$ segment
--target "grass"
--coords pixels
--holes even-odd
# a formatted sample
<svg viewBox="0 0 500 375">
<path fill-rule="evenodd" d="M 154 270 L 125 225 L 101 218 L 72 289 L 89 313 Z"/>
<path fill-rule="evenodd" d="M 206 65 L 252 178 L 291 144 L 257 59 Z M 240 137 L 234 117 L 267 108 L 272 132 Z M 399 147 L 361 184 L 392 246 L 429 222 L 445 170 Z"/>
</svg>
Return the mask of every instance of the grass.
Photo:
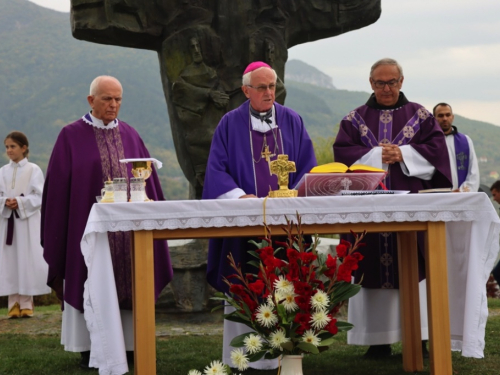
<svg viewBox="0 0 500 375">
<path fill-rule="evenodd" d="M 55 330 L 52 334 L 1 333 L 0 338 L 0 375 L 46 375 L 88 374 L 97 372 L 80 370 L 78 366 L 79 354 L 65 352 L 60 344 L 59 330 Z M 383 361 L 361 359 L 367 347 L 351 346 L 346 344 L 346 333 L 337 335 L 335 344 L 328 351 L 317 356 L 305 356 L 304 361 L 304 375 L 320 375 L 324 374 L 341 375 L 359 375 L 363 374 L 386 375 L 406 374 L 402 369 L 401 345 L 393 345 L 394 354 L 390 359 Z M 157 374 L 186 375 L 190 369 L 196 368 L 200 371 L 213 360 L 220 359 L 222 339 L 221 335 L 207 336 L 186 335 L 161 337 L 157 338 Z M 457 352 L 452 353 L 453 375 L 498 375 L 500 366 L 500 299 L 489 299 L 490 315 L 486 329 L 486 338 L 485 359 L 464 358 Z M 278 371 L 266 371 L 246 370 L 243 375 L 275 375 Z M 37 307 L 37 313 L 48 313 L 59 310 L 58 306 Z M 21 325 L 31 324 L 32 320 L 19 318 L 15 323 Z M 424 360 L 424 371 L 415 374 L 429 374 L 428 360 Z M 4 320 L 0 322 L 0 330 L 7 325 L 15 322 Z M 6 309 L 0 309 L 0 316 L 6 316 Z"/>
</svg>

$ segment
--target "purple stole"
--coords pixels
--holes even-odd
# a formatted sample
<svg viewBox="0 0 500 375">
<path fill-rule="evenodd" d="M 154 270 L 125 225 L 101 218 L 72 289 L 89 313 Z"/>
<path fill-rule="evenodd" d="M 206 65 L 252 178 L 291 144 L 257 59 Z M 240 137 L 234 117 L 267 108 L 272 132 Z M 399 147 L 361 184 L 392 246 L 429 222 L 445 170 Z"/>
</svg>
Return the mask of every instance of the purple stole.
<svg viewBox="0 0 500 375">
<path fill-rule="evenodd" d="M 469 167 L 469 158 L 470 153 L 469 144 L 465 135 L 457 132 L 453 133 L 454 139 L 455 153 L 457 169 L 458 185 L 460 187 L 466 179 L 468 173 Z M 449 158 L 453 157 L 451 154 Z"/>
<path fill-rule="evenodd" d="M 252 148 L 252 162 L 254 165 L 254 176 L 256 184 L 255 184 L 257 191 L 254 192 L 257 197 L 266 197 L 269 191 L 278 189 L 278 183 L 277 176 L 271 174 L 269 164 L 261 154 L 264 149 L 264 136 L 270 151 L 275 156 L 270 156 L 270 160 L 277 160 L 277 154 L 283 154 L 282 146 L 281 133 L 277 127 L 265 133 L 252 130 L 251 133 L 253 150 Z M 275 136 L 278 143 L 278 147 L 276 147 Z"/>
</svg>

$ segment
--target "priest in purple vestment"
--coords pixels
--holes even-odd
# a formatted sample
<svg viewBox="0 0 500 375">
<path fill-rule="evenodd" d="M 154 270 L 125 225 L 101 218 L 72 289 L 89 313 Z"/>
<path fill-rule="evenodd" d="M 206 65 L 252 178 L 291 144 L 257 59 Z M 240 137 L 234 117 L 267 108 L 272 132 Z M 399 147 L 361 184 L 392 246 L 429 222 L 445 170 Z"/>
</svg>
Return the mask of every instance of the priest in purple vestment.
<svg viewBox="0 0 500 375">
<path fill-rule="evenodd" d="M 409 102 L 400 90 L 404 79 L 402 68 L 395 60 L 387 58 L 378 61 L 372 66 L 369 79 L 373 92 L 366 104 L 353 110 L 341 121 L 339 131 L 333 146 L 335 161 L 348 165 L 357 164 L 365 164 L 384 169 L 388 172 L 384 181 L 388 189 L 397 190 L 406 190 L 416 194 L 419 190 L 434 188 L 452 188 L 449 159 L 444 134 L 434 117 L 420 104 Z M 401 340 L 399 308 L 397 241 L 395 233 L 368 234 L 364 241 L 368 245 L 361 250 L 365 257 L 355 274 L 355 282 L 363 282 L 361 292 L 349 301 L 349 321 L 354 324 L 354 328 L 348 332 L 348 343 L 358 345 L 371 345 L 365 356 L 376 357 L 391 355 L 391 344 Z M 427 340 L 425 281 L 420 286 L 422 325 L 422 338 Z M 423 252 L 419 252 L 421 280 L 424 279 Z"/>
<path fill-rule="evenodd" d="M 41 239 L 45 258 L 49 266 L 48 285 L 53 288 L 64 304 L 61 337 L 66 351 L 81 352 L 81 367 L 88 368 L 90 355 L 90 339 L 83 315 L 83 301 L 84 283 L 87 278 L 87 269 L 80 248 L 80 244 L 90 211 L 106 180 L 121 177 L 131 177 L 131 164 L 120 163 L 119 159 L 151 157 L 136 130 L 117 118 L 121 103 L 123 90 L 119 81 L 115 77 L 99 76 L 91 83 L 88 101 L 92 110 L 80 119 L 64 127 L 61 131 L 54 146 L 47 170 L 42 203 Z M 121 311 L 128 359 L 133 355 L 131 271 L 131 232 L 113 232 L 108 234 L 116 286 Z M 166 241 L 155 241 L 154 249 L 155 265 L 155 298 L 173 277 Z M 147 196 L 154 200 L 164 200 L 157 173 L 154 169 L 146 186 Z"/>
<path fill-rule="evenodd" d="M 295 162 L 296 172 L 289 175 L 289 187 L 293 188 L 303 175 L 311 170 L 316 164 L 313 146 L 300 116 L 292 110 L 275 103 L 275 95 L 277 74 L 268 64 L 261 62 L 254 62 L 247 67 L 243 75 L 242 89 L 248 100 L 239 107 L 229 112 L 222 118 L 215 131 L 212 141 L 204 183 L 203 199 L 231 199 L 265 197 L 269 191 L 278 189 L 277 176 L 270 173 L 269 161 L 276 160 L 278 154 L 287 154 L 289 160 Z M 221 280 L 235 272 L 228 264 L 227 255 L 231 252 L 236 262 L 242 265 L 244 272 L 249 272 L 247 262 L 252 259 L 247 250 L 255 250 L 254 246 L 248 244 L 249 238 L 210 239 L 207 272 L 208 282 L 219 291 L 227 292 L 227 285 Z M 224 339 L 223 362 L 231 366 L 229 342 L 237 335 L 249 331 L 248 327 L 224 320 Z M 255 368 L 264 369 L 277 368 L 277 360 L 262 360 L 249 364 Z"/>
</svg>

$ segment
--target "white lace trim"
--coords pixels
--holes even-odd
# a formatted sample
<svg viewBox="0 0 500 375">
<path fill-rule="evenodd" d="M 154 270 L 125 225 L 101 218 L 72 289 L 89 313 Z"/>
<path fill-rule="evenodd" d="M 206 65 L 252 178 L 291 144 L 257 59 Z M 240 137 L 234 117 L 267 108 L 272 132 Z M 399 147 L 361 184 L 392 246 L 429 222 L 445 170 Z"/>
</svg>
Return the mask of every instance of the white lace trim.
<svg viewBox="0 0 500 375">
<path fill-rule="evenodd" d="M 488 220 L 492 222 L 500 223 L 492 204 L 484 193 L 469 193 L 457 194 L 447 194 L 423 194 L 391 196 L 331 197 L 319 197 L 284 199 L 269 199 L 266 203 L 266 219 L 263 214 L 263 199 L 187 201 L 169 201 L 145 203 L 128 203 L 107 205 L 95 204 L 84 233 L 141 230 L 180 229 L 194 228 L 258 226 L 265 222 L 269 225 L 285 225 L 287 217 L 293 220 L 299 211 L 303 224 L 371 223 L 376 222 L 411 222 L 438 221 L 451 222 Z M 375 201 L 381 204 L 374 205 Z"/>
<path fill-rule="evenodd" d="M 112 120 L 114 121 L 107 124 L 109 125 L 104 125 L 103 121 L 94 117 L 90 112 L 82 117 L 83 121 L 90 125 L 100 129 L 110 130 L 118 126 L 120 124 L 119 123 L 118 119 Z M 87 114 L 90 117 L 90 120 L 87 118 Z"/>
</svg>

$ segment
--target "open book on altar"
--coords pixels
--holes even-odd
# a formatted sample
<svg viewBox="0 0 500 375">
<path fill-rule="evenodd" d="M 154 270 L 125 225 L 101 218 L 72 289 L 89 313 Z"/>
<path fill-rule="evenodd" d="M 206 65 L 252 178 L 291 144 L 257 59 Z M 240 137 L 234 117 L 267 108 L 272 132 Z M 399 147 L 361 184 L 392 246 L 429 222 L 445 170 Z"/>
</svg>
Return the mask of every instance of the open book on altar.
<svg viewBox="0 0 500 375">
<path fill-rule="evenodd" d="M 385 173 L 385 170 L 367 165 L 363 164 L 354 164 L 349 167 L 343 163 L 337 162 L 329 163 L 314 167 L 309 173 L 371 173 L 376 172 L 381 173 Z"/>
<path fill-rule="evenodd" d="M 341 163 L 331 163 L 313 168 L 310 173 L 306 173 L 297 184 L 294 189 L 298 191 L 298 196 L 330 196 L 337 195 L 341 191 L 353 190 L 356 191 L 372 191 L 376 189 L 384 178 L 386 174 L 384 170 L 360 164 L 349 167 Z"/>
</svg>

